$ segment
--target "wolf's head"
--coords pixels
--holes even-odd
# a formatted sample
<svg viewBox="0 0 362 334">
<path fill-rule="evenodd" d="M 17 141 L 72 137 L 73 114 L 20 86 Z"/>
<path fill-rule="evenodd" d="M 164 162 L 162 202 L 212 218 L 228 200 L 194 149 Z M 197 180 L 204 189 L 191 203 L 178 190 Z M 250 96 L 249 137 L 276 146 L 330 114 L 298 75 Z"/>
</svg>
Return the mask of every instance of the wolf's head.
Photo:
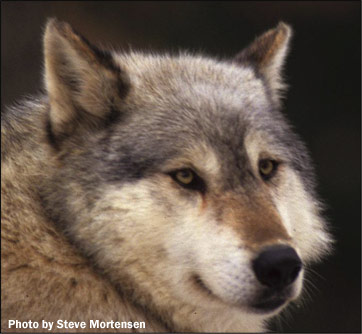
<svg viewBox="0 0 362 334">
<path fill-rule="evenodd" d="M 50 105 L 46 129 L 51 153 L 56 161 L 52 176 L 53 189 L 47 191 L 50 211 L 72 240 L 123 293 L 176 330 L 259 330 L 261 320 L 276 313 L 301 293 L 304 269 L 311 261 L 319 259 L 327 250 L 330 242 L 314 191 L 314 179 L 310 159 L 303 144 L 278 110 L 282 87 L 281 71 L 292 29 L 283 23 L 262 35 L 231 61 L 219 61 L 187 54 L 167 56 L 100 51 L 72 30 L 69 25 L 52 20 L 47 25 L 45 36 L 45 79 Z"/>
</svg>

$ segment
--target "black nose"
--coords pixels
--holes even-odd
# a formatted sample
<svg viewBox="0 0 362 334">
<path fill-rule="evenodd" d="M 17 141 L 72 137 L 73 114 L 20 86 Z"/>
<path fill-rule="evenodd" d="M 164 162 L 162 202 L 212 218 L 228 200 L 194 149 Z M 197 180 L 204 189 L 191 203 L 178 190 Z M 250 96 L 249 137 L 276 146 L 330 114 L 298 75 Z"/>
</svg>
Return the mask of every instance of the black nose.
<svg viewBox="0 0 362 334">
<path fill-rule="evenodd" d="M 282 289 L 295 281 L 302 267 L 302 262 L 294 249 L 288 246 L 276 245 L 278 246 L 271 246 L 262 251 L 259 255 L 253 262 L 253 269 L 257 278 L 262 284 L 275 289 Z"/>
</svg>

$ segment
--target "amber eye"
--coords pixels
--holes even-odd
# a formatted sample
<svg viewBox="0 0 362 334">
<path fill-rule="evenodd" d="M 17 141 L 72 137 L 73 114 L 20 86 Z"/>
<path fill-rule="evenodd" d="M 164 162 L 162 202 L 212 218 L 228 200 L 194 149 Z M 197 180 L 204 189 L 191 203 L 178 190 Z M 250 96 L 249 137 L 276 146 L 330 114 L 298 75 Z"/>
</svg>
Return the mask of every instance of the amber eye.
<svg viewBox="0 0 362 334">
<path fill-rule="evenodd" d="M 194 179 L 194 173 L 189 169 L 183 169 L 185 170 L 180 170 L 175 173 L 175 177 L 177 181 L 185 185 L 187 185 L 191 184 Z"/>
<path fill-rule="evenodd" d="M 259 172 L 261 176 L 264 180 L 267 180 L 271 178 L 275 173 L 278 165 L 276 161 L 268 159 L 263 159 L 259 161 Z"/>
<path fill-rule="evenodd" d="M 185 169 L 181 169 L 168 173 L 178 184 L 187 189 L 201 191 L 199 192 L 203 193 L 206 191 L 206 185 L 202 178 L 199 177 L 192 169 L 186 168 Z"/>
</svg>

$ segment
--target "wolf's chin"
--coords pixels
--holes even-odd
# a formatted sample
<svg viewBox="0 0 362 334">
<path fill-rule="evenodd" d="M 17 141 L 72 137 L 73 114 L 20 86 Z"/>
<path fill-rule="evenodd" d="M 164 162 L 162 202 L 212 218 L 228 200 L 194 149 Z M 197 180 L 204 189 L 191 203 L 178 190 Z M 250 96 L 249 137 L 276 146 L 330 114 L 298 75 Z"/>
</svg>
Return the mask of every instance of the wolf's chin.
<svg viewBox="0 0 362 334">
<path fill-rule="evenodd" d="M 198 274 L 192 274 L 192 280 L 197 289 L 202 292 L 205 296 L 210 297 L 223 303 L 243 310 L 247 312 L 247 313 L 263 315 L 272 315 L 279 312 L 283 308 L 287 306 L 291 300 L 292 300 L 298 297 L 293 295 L 292 290 L 290 287 L 283 293 L 272 293 L 271 291 L 264 293 L 253 301 L 244 303 L 231 303 L 225 300 L 213 293 L 213 291 L 209 288 Z"/>
</svg>

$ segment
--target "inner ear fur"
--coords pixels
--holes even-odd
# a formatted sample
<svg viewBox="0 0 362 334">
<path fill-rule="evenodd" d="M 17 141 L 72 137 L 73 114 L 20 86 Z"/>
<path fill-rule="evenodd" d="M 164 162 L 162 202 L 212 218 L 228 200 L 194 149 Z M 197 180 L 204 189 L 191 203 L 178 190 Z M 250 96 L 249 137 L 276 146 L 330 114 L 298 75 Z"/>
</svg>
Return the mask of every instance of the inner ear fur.
<svg viewBox="0 0 362 334">
<path fill-rule="evenodd" d="M 69 24 L 51 19 L 47 22 L 44 38 L 44 47 L 45 69 L 44 79 L 50 102 L 50 108 L 49 127 L 54 138 L 71 134 L 75 128 L 85 122 L 90 120 L 94 123 L 105 121 L 110 117 L 114 117 L 115 111 L 126 95 L 130 87 L 128 75 L 118 66 L 114 62 L 110 52 L 101 50 L 92 45 L 83 37 L 74 31 Z"/>
<path fill-rule="evenodd" d="M 292 30 L 290 26 L 282 22 L 280 22 L 276 27 L 267 31 L 263 34 L 255 39 L 252 43 L 238 54 L 234 59 L 235 62 L 242 65 L 251 66 L 254 68 L 258 75 L 262 76 L 268 85 L 271 91 L 273 100 L 277 103 L 279 103 L 280 97 L 280 93 L 286 86 L 282 79 L 282 72 L 283 66 L 288 50 L 290 41 L 292 34 Z"/>
</svg>

